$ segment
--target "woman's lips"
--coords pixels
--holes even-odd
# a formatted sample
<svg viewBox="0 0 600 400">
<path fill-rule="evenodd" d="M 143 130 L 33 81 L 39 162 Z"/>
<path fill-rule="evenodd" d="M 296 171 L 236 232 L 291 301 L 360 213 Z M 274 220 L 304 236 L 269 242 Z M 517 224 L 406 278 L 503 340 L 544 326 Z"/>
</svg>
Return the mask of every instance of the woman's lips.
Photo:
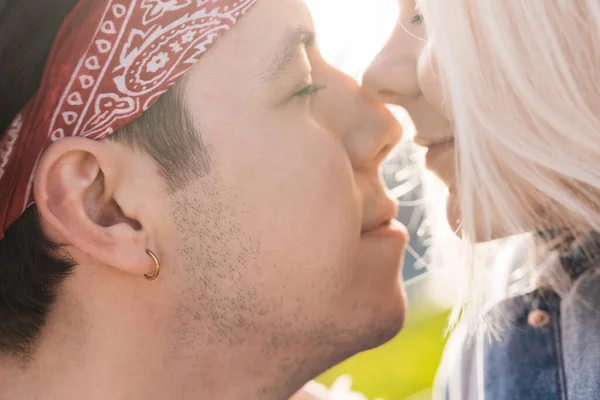
<svg viewBox="0 0 600 400">
<path fill-rule="evenodd" d="M 429 168 L 435 165 L 437 159 L 442 155 L 448 151 L 453 149 L 454 145 L 454 140 L 447 140 L 442 142 L 441 142 L 427 146 L 428 148 L 425 159 L 426 163 L 426 167 Z"/>
</svg>

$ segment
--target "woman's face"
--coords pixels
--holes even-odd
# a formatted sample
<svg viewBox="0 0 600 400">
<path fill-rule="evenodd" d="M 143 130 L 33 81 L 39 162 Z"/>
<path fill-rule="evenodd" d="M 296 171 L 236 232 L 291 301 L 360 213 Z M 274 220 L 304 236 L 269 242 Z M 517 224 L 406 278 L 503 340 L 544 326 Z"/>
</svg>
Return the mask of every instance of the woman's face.
<svg viewBox="0 0 600 400">
<path fill-rule="evenodd" d="M 375 58 L 363 77 L 363 85 L 377 100 L 391 104 L 399 105 L 407 110 L 416 128 L 415 141 L 418 145 L 428 148 L 425 165 L 446 184 L 449 190 L 448 211 L 448 220 L 452 228 L 456 230 L 458 223 L 458 197 L 456 189 L 454 140 L 450 112 L 443 99 L 436 63 L 429 50 L 425 26 L 416 8 L 416 0 L 399 0 L 399 22 L 386 45 Z"/>
</svg>

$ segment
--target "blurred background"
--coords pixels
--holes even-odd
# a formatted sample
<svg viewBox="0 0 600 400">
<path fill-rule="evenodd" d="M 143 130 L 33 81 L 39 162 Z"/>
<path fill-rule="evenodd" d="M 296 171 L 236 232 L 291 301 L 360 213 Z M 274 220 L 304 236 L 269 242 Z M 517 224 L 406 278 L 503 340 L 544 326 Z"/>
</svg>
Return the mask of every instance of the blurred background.
<svg viewBox="0 0 600 400">
<path fill-rule="evenodd" d="M 324 374 L 317 381 L 330 387 L 340 376 L 347 375 L 352 378 L 352 389 L 362 393 L 369 399 L 398 400 L 423 400 L 432 398 L 431 388 L 444 346 L 444 334 L 454 294 L 448 276 L 428 271 L 432 223 L 431 213 L 426 213 L 426 204 L 431 204 L 431 191 L 424 189 L 433 178 L 423 170 L 422 151 L 410 142 L 411 124 L 401 108 L 390 108 L 404 125 L 406 138 L 384 166 L 383 173 L 389 188 L 400 201 L 399 218 L 409 229 L 412 238 L 404 266 L 404 275 L 410 307 L 406 326 L 398 337 L 386 345 L 374 350 L 360 354 Z M 322 53 L 329 62 L 360 81 L 363 71 L 385 43 L 398 21 L 397 0 L 306 0 L 313 13 Z M 444 201 L 442 194 L 435 200 L 441 205 Z"/>
</svg>

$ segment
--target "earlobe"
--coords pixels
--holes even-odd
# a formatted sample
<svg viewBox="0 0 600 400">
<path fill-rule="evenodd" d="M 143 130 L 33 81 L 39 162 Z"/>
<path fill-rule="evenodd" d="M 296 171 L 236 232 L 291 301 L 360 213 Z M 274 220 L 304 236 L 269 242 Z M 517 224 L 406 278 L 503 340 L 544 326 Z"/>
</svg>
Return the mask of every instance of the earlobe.
<svg viewBox="0 0 600 400">
<path fill-rule="evenodd" d="M 119 269 L 138 276 L 153 270 L 153 260 L 146 253 L 149 237 L 141 222 L 139 215 L 125 215 L 123 209 L 131 209 L 132 207 L 121 207 L 117 201 L 116 191 L 123 182 L 123 175 L 128 173 L 123 167 L 123 149 L 109 142 L 95 141 L 83 138 L 65 138 L 53 144 L 43 155 L 38 165 L 34 183 L 34 197 L 44 227 L 57 235 L 57 239 L 77 248 L 81 252 L 99 264 Z"/>
</svg>

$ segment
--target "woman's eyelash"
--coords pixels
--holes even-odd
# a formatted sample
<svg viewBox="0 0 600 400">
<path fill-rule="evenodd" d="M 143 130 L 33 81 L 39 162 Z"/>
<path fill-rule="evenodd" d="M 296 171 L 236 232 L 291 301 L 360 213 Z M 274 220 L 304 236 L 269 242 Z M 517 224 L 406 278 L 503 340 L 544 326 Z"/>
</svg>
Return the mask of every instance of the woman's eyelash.
<svg viewBox="0 0 600 400">
<path fill-rule="evenodd" d="M 411 18 L 411 23 L 415 25 L 423 23 L 423 18 L 422 14 L 418 13 Z"/>
</svg>

